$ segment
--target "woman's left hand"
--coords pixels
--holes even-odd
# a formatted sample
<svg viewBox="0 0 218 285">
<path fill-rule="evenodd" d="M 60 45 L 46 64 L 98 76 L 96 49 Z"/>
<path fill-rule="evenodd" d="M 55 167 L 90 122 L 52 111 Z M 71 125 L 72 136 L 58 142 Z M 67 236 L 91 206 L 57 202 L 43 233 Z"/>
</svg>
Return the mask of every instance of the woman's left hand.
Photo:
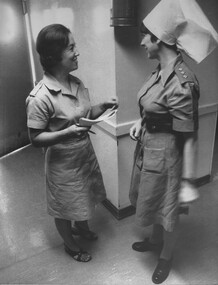
<svg viewBox="0 0 218 285">
<path fill-rule="evenodd" d="M 102 110 L 106 111 L 107 109 L 115 107 L 113 108 L 116 109 L 117 109 L 119 105 L 118 100 L 118 98 L 116 97 L 112 97 L 110 98 L 101 104 L 101 106 Z"/>
<path fill-rule="evenodd" d="M 199 194 L 198 190 L 195 186 L 191 184 L 186 182 L 182 182 L 181 185 L 178 198 L 180 204 L 187 204 L 191 203 L 195 201 L 199 198 Z"/>
<path fill-rule="evenodd" d="M 96 105 L 92 106 L 90 116 L 91 119 L 95 119 L 102 115 L 106 110 L 111 108 L 116 109 L 117 109 L 119 104 L 118 102 L 118 98 L 116 97 L 111 97 L 103 102 Z"/>
</svg>

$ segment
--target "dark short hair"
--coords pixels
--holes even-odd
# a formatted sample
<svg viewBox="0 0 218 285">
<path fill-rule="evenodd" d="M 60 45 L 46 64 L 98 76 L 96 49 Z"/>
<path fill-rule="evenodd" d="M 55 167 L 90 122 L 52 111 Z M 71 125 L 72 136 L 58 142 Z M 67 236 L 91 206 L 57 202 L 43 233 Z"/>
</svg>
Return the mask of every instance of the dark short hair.
<svg viewBox="0 0 218 285">
<path fill-rule="evenodd" d="M 155 36 L 143 23 L 142 21 L 140 28 L 140 33 L 144 34 L 148 34 L 151 35 L 151 42 L 156 42 L 158 39 L 159 38 Z M 175 45 L 171 45 L 167 44 L 162 41 L 162 43 L 170 49 L 172 49 L 176 51 L 177 53 L 178 51 L 177 46 Z"/>
<path fill-rule="evenodd" d="M 36 49 L 39 54 L 40 58 L 40 61 L 42 66 L 45 71 L 48 71 L 59 62 L 62 58 L 62 54 L 64 50 L 68 45 L 69 43 L 69 39 L 68 37 L 70 33 L 70 30 L 64 26 L 60 24 L 53 24 L 45 27 L 40 31 L 37 37 L 36 44 Z"/>
<path fill-rule="evenodd" d="M 140 28 L 140 33 L 145 34 L 147 34 L 151 35 L 151 41 L 153 42 L 157 41 L 158 38 L 143 24 L 143 23 L 142 21 Z"/>
</svg>

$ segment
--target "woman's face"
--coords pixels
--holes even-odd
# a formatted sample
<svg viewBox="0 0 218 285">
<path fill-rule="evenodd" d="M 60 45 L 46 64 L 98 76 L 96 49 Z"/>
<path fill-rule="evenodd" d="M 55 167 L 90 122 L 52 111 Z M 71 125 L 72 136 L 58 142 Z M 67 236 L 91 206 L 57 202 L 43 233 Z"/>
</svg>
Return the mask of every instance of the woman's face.
<svg viewBox="0 0 218 285">
<path fill-rule="evenodd" d="M 71 33 L 70 33 L 68 37 L 69 37 L 69 43 L 65 50 L 63 51 L 62 55 L 61 66 L 68 72 L 70 72 L 76 70 L 78 67 L 78 62 L 77 58 L 79 55 L 79 53 L 76 47 L 76 45 L 73 37 Z"/>
<path fill-rule="evenodd" d="M 147 53 L 148 58 L 151 59 L 158 59 L 158 55 L 159 47 L 157 42 L 155 41 L 151 41 L 151 36 L 150 34 L 146 34 L 142 33 L 141 47 L 142 45 L 145 49 Z"/>
</svg>

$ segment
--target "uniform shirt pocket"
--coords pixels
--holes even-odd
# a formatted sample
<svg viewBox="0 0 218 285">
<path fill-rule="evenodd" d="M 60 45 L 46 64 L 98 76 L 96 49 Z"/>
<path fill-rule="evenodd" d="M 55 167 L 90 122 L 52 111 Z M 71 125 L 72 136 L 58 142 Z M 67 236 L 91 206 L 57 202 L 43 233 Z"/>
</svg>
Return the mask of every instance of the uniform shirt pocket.
<svg viewBox="0 0 218 285">
<path fill-rule="evenodd" d="M 163 172 L 164 166 L 164 149 L 157 149 L 144 147 L 143 152 L 144 150 L 142 171 L 155 173 L 159 173 Z"/>
</svg>

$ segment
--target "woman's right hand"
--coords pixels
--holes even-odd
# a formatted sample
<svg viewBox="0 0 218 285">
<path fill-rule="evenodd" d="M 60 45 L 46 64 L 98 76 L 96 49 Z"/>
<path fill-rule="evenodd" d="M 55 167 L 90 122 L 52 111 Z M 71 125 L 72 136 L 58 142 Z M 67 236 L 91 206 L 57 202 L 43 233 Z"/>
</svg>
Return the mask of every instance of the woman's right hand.
<svg viewBox="0 0 218 285">
<path fill-rule="evenodd" d="M 135 141 L 139 139 L 141 132 L 142 127 L 141 124 L 141 119 L 139 119 L 130 129 L 130 135 L 131 139 L 135 140 Z"/>
<path fill-rule="evenodd" d="M 83 135 L 90 130 L 90 127 L 85 127 L 79 126 L 74 124 L 69 127 L 59 131 L 49 132 L 42 130 L 29 128 L 29 135 L 31 143 L 36 147 L 46 147 L 54 145 L 72 137 L 79 137 Z"/>
<path fill-rule="evenodd" d="M 80 136 L 86 132 L 88 132 L 90 129 L 90 127 L 85 127 L 74 124 L 67 128 L 68 133 L 69 137 L 73 136 L 71 137 L 77 136 L 79 137 Z"/>
</svg>

